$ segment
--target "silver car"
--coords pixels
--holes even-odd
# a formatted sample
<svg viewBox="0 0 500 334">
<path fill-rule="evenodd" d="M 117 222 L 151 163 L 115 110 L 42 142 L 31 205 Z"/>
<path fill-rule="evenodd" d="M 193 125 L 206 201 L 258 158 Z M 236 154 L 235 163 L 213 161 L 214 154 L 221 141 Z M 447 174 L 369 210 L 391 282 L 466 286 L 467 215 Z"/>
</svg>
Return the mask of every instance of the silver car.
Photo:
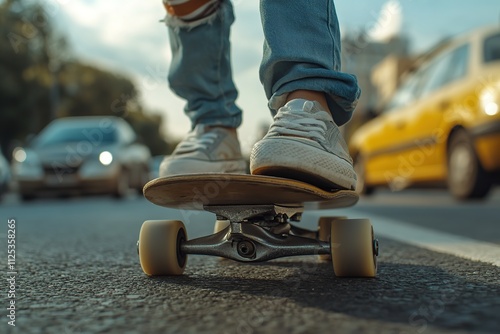
<svg viewBox="0 0 500 334">
<path fill-rule="evenodd" d="M 122 197 L 127 194 L 129 189 L 133 188 L 142 193 L 142 188 L 149 178 L 149 163 L 151 155 L 148 148 L 137 141 L 137 137 L 130 125 L 121 118 L 113 117 L 70 117 L 56 120 L 49 124 L 39 135 L 35 137 L 27 147 L 15 149 L 13 155 L 13 174 L 17 182 L 20 195 L 25 200 L 33 198 L 47 192 L 63 194 L 76 191 L 82 193 L 108 193 L 118 197 Z"/>
</svg>

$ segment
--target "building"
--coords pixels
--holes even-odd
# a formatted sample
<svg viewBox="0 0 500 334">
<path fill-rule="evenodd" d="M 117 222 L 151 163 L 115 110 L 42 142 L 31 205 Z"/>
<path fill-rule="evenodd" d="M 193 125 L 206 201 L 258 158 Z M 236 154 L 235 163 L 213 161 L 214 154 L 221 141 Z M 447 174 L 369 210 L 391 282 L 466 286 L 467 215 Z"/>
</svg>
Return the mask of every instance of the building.
<svg viewBox="0 0 500 334">
<path fill-rule="evenodd" d="M 349 139 L 351 132 L 364 122 L 370 112 L 376 110 L 392 93 L 399 83 L 399 78 L 405 66 L 409 65 L 409 39 L 403 36 L 396 35 L 385 41 L 372 41 L 368 40 L 366 33 L 346 35 L 342 42 L 342 71 L 356 75 L 361 91 L 361 96 L 355 113 L 352 120 L 345 129 L 345 136 Z"/>
<path fill-rule="evenodd" d="M 404 73 L 408 71 L 413 65 L 415 61 L 412 57 L 399 57 L 391 54 L 385 58 L 379 63 L 374 66 L 371 73 L 371 82 L 375 90 L 376 100 L 373 107 L 377 110 L 384 106 L 391 98 L 394 93 L 401 83 Z"/>
</svg>

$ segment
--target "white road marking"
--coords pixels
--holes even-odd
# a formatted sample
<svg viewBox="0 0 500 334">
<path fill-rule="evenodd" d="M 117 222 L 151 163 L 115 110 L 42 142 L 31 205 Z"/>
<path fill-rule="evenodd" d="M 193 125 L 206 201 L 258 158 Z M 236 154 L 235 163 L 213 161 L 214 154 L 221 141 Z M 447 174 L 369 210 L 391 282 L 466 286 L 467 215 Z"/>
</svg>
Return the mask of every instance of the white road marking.
<svg viewBox="0 0 500 334">
<path fill-rule="evenodd" d="M 500 267 L 500 246 L 489 242 L 483 241 L 414 225 L 403 221 L 375 215 L 353 209 L 342 209 L 332 211 L 330 216 L 346 216 L 349 218 L 369 218 L 374 228 L 375 237 L 384 237 L 434 251 L 451 255 L 470 260 L 483 262 Z M 323 216 L 329 216 L 328 211 L 318 211 L 312 215 Z M 381 246 L 381 252 L 383 252 L 383 243 Z"/>
<path fill-rule="evenodd" d="M 367 216 L 371 221 L 374 228 L 375 236 L 383 236 L 395 240 L 414 245 L 434 251 L 449 254 L 466 259 L 488 263 L 496 266 L 500 266 L 500 246 L 490 243 L 426 228 L 410 224 L 405 222 L 371 214 Z M 355 212 L 357 217 L 360 213 L 354 211 L 347 216 L 352 217 Z"/>
</svg>

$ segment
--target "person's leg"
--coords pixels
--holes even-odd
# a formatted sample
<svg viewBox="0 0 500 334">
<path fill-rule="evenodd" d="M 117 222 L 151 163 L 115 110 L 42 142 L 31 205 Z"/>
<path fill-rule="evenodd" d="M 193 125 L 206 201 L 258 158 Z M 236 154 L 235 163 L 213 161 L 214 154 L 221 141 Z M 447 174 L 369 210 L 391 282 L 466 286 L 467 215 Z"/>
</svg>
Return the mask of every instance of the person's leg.
<svg viewBox="0 0 500 334">
<path fill-rule="evenodd" d="M 320 0 L 314 1 L 314 5 L 308 0 L 296 0 L 287 2 L 270 0 L 260 0 L 262 23 L 265 37 L 264 54 L 260 70 L 260 76 L 266 94 L 269 100 L 269 106 L 274 113 L 285 104 L 289 93 L 299 90 L 317 91 L 325 93 L 328 105 L 337 125 L 342 125 L 350 119 L 360 94 L 356 79 L 353 75 L 340 72 L 340 35 L 338 21 L 333 0 Z"/>
<path fill-rule="evenodd" d="M 163 0 L 167 10 L 166 23 L 168 27 L 172 56 L 168 78 L 171 90 L 186 100 L 185 112 L 192 122 L 192 130 L 188 135 L 177 147 L 171 156 L 166 158 L 160 166 L 160 176 L 200 172 L 234 172 L 243 173 L 246 169 L 244 160 L 241 155 L 240 146 L 235 129 L 241 124 L 242 113 L 235 103 L 238 93 L 232 78 L 229 35 L 230 27 L 234 20 L 232 4 L 229 0 Z"/>
<path fill-rule="evenodd" d="M 186 100 L 185 112 L 191 120 L 194 129 L 197 124 L 219 125 L 236 128 L 241 124 L 242 113 L 235 103 L 238 93 L 232 78 L 230 54 L 230 27 L 234 20 L 232 4 L 229 0 L 191 0 L 187 1 L 165 0 L 169 12 L 166 17 L 172 54 L 172 58 L 168 78 L 171 90 Z M 180 16 L 175 15 L 175 10 L 184 15 Z M 175 3 L 182 3 L 178 6 L 174 6 Z"/>
<path fill-rule="evenodd" d="M 261 0 L 261 15 L 265 38 L 264 54 L 260 70 L 260 77 L 269 101 L 269 106 L 275 118 L 274 122 L 265 138 L 255 145 L 251 157 L 251 173 L 283 176 L 300 179 L 328 188 L 338 187 L 351 189 L 355 187 L 356 178 L 346 146 L 338 127 L 350 119 L 360 94 L 355 76 L 340 72 L 340 39 L 339 28 L 333 0 L 315 0 L 313 6 L 309 0 L 298 0 L 287 2 L 268 0 Z"/>
</svg>

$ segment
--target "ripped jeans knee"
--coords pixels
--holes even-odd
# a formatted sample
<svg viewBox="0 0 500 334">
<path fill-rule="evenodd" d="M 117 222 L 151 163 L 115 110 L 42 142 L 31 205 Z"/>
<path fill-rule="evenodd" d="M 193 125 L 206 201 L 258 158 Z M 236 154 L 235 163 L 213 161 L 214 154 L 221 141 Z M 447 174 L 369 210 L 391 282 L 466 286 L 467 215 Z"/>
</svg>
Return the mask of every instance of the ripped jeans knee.
<svg viewBox="0 0 500 334">
<path fill-rule="evenodd" d="M 216 16 L 221 4 L 224 0 L 163 0 L 163 4 L 167 12 L 165 20 L 167 26 L 174 28 L 193 28 L 203 24 L 212 22 Z"/>
</svg>

